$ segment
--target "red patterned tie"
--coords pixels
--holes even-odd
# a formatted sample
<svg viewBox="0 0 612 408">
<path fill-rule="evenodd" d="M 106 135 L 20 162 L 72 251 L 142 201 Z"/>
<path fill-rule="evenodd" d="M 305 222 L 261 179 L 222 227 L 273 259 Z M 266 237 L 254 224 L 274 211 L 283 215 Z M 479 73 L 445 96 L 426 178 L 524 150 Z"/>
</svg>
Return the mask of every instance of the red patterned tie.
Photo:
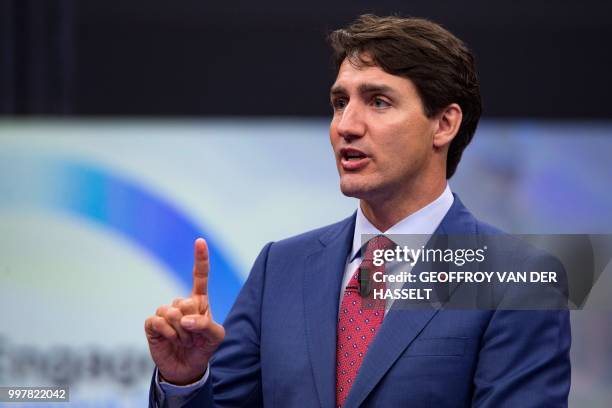
<svg viewBox="0 0 612 408">
<path fill-rule="evenodd" d="M 377 249 L 386 249 L 396 245 L 387 238 L 381 235 L 371 239 L 366 246 L 362 262 L 349 281 L 345 289 L 341 304 L 337 329 L 336 406 L 342 408 L 357 374 L 369 345 L 375 336 L 384 318 L 384 301 L 377 302 L 374 306 L 368 299 L 372 299 L 372 294 L 363 299 L 359 293 L 359 273 L 361 268 L 369 271 L 371 283 L 371 274 L 375 271 L 384 271 L 384 265 L 377 267 L 373 266 L 373 252 Z M 384 283 L 372 283 L 373 289 L 385 289 Z"/>
</svg>

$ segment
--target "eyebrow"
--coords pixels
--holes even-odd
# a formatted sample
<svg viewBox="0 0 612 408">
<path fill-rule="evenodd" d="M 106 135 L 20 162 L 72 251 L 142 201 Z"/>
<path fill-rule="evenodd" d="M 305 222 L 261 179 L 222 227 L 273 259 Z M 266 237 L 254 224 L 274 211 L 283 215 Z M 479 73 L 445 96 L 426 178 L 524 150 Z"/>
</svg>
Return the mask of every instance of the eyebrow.
<svg viewBox="0 0 612 408">
<path fill-rule="evenodd" d="M 360 94 L 365 95 L 375 93 L 395 94 L 394 89 L 386 85 L 369 83 L 364 83 L 359 85 L 357 89 Z M 348 93 L 346 89 L 341 85 L 333 85 L 330 91 L 330 96 L 340 95 L 344 95 Z"/>
</svg>

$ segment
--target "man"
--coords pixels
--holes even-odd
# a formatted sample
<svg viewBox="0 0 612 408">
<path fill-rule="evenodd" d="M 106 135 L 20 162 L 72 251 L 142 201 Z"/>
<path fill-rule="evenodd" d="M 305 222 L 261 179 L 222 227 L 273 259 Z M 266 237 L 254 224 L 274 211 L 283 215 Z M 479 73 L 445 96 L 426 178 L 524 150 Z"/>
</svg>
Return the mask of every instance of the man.
<svg viewBox="0 0 612 408">
<path fill-rule="evenodd" d="M 151 352 L 157 367 L 151 390 L 151 405 L 199 407 L 210 406 L 348 407 L 367 406 L 455 407 L 472 406 L 511 407 L 566 407 L 570 378 L 569 352 L 570 340 L 569 316 L 566 311 L 523 312 L 498 310 L 400 310 L 387 307 L 379 311 L 363 309 L 354 294 L 359 268 L 374 251 L 390 244 L 377 236 L 362 248 L 361 234 L 485 234 L 498 232 L 475 219 L 450 191 L 446 181 L 455 171 L 463 151 L 474 134 L 482 107 L 473 57 L 463 43 L 437 24 L 420 19 L 363 15 L 347 28 L 336 31 L 330 36 L 337 64 L 337 78 L 331 89 L 333 112 L 329 135 L 337 163 L 342 194 L 360 199 L 356 214 L 336 224 L 268 245 L 260 253 L 248 278 L 223 326 L 214 321 L 208 306 L 207 280 L 209 271 L 207 246 L 201 238 L 195 244 L 193 296 L 159 308 L 144 324 Z"/>
</svg>

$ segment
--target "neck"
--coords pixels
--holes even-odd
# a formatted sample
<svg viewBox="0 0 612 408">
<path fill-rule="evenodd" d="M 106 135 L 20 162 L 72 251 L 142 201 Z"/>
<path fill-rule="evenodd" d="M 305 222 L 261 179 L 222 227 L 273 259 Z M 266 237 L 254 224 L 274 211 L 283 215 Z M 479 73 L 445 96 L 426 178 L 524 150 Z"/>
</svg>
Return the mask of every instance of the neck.
<svg viewBox="0 0 612 408">
<path fill-rule="evenodd" d="M 446 181 L 445 179 L 435 183 L 421 183 L 422 189 L 412 188 L 403 194 L 396 193 L 385 197 L 380 197 L 369 199 L 361 199 L 360 204 L 362 211 L 365 216 L 379 231 L 384 232 L 405 218 L 423 208 L 437 199 L 443 192 L 446 187 Z"/>
</svg>

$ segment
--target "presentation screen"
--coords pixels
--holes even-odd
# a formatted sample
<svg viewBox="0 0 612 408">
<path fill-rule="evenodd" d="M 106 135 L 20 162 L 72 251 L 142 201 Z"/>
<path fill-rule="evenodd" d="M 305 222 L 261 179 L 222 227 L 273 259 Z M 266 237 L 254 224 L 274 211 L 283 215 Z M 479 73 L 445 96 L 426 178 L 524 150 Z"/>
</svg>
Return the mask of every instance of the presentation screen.
<svg viewBox="0 0 612 408">
<path fill-rule="evenodd" d="M 249 271 L 252 263 L 264 244 L 344 219 L 355 212 L 358 202 L 342 196 L 329 140 L 327 120 L 37 120 L 0 122 L 0 373 L 0 386 L 69 386 L 70 403 L 51 406 L 90 407 L 146 407 L 153 366 L 144 333 L 144 321 L 158 306 L 190 293 L 194 240 L 201 236 L 207 239 L 211 256 L 209 291 L 214 318 L 222 323 Z M 449 185 L 477 217 L 512 233 L 610 233 L 612 229 L 610 177 L 612 173 L 612 124 L 483 121 Z M 609 311 L 579 311 L 572 311 L 572 387 L 569 405 L 599 406 L 612 398 L 608 380 L 612 377 L 612 321 Z M 604 279 L 594 290 L 604 294 L 612 288 Z M 30 406 L 2 402 L 0 406 Z"/>
</svg>

